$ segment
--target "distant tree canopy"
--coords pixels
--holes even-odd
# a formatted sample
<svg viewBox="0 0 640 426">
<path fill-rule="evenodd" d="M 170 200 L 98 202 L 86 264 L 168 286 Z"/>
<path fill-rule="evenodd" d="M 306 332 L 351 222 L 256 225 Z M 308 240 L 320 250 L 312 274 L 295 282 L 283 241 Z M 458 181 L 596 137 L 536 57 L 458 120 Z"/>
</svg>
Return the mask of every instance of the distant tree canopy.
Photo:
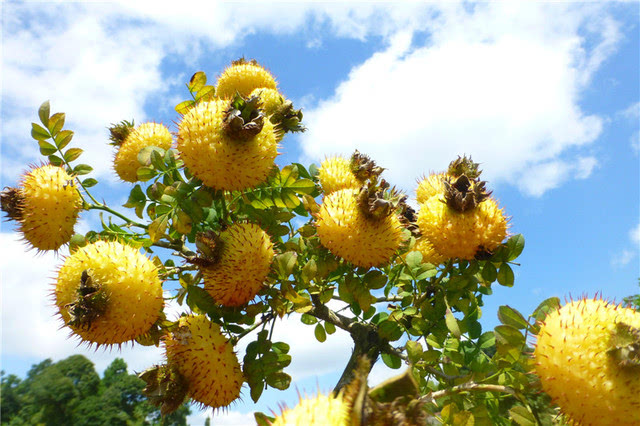
<svg viewBox="0 0 640 426">
<path fill-rule="evenodd" d="M 82 355 L 74 355 L 54 364 L 50 358 L 32 366 L 24 380 L 13 374 L 5 375 L 4 371 L 0 372 L 1 382 L 1 415 L 0 422 L 4 425 L 41 425 L 52 426 L 67 425 L 116 426 L 149 425 L 178 426 L 187 425 L 187 417 L 190 412 L 188 405 L 182 405 L 176 412 L 161 418 L 160 409 L 150 405 L 142 393 L 145 383 L 135 375 L 127 374 L 127 365 L 123 359 L 117 358 L 107 367 L 102 378 L 96 373 L 93 363 Z"/>
</svg>

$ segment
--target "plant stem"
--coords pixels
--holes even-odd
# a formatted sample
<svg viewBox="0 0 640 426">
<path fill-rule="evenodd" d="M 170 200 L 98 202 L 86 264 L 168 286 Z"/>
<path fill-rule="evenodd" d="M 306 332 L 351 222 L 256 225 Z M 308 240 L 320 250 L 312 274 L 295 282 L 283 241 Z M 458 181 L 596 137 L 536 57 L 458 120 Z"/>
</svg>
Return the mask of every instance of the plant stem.
<svg viewBox="0 0 640 426">
<path fill-rule="evenodd" d="M 437 399 L 453 394 L 464 392 L 493 392 L 506 393 L 518 397 L 516 391 L 512 388 L 506 386 L 489 384 L 481 384 L 472 381 L 449 388 L 428 393 L 420 398 L 422 400 L 433 402 Z"/>
<path fill-rule="evenodd" d="M 141 224 L 130 219 L 118 212 L 103 204 L 96 202 L 96 204 L 89 204 L 86 210 L 100 210 L 105 211 L 124 220 L 129 224 L 143 229 L 148 229 L 148 225 Z"/>
</svg>

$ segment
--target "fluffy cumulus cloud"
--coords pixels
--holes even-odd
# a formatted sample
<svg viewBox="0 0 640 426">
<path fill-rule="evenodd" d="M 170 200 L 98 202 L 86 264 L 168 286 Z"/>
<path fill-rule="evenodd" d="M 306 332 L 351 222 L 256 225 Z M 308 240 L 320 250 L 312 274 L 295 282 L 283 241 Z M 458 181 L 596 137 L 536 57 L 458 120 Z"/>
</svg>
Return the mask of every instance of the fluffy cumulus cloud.
<svg viewBox="0 0 640 426">
<path fill-rule="evenodd" d="M 119 2 L 54 3 L 12 3 L 3 6 L 3 124 L 2 128 L 3 152 L 2 179 L 13 182 L 27 164 L 41 160 L 36 145 L 29 137 L 31 122 L 36 121 L 36 109 L 45 99 L 50 99 L 53 110 L 67 112 L 67 127 L 75 131 L 75 140 L 87 149 L 83 160 L 95 167 L 96 176 L 115 180 L 110 163 L 113 150 L 106 144 L 108 133 L 105 127 L 120 120 L 135 118 L 137 122 L 145 121 L 145 103 L 160 97 L 169 106 L 179 100 L 169 91 L 182 85 L 187 76 L 175 76 L 169 80 L 162 75 L 161 66 L 164 59 L 179 60 L 188 64 L 197 60 L 205 44 L 210 49 L 221 48 L 241 41 L 243 37 L 260 31 L 278 34 L 288 34 L 308 28 L 325 29 L 338 36 L 362 39 L 372 34 L 385 37 L 406 25 L 413 25 L 422 15 L 415 12 L 424 8 L 411 4 L 394 7 L 371 4 L 332 5 L 313 3 L 276 3 L 266 2 L 248 3 L 194 2 L 187 5 L 177 2 Z M 317 46 L 323 43 L 316 30 L 312 38 Z"/>
<path fill-rule="evenodd" d="M 526 194 L 538 196 L 570 179 L 587 177 L 598 162 L 585 148 L 597 138 L 603 126 L 603 118 L 582 112 L 579 103 L 580 95 L 601 63 L 612 53 L 620 37 L 616 23 L 598 7 L 551 4 L 515 4 L 502 2 L 477 4 L 472 9 L 461 6 L 446 6 L 420 29 L 410 28 L 391 37 L 388 47 L 354 68 L 330 98 L 321 101 L 305 115 L 309 129 L 302 139 L 304 152 L 313 160 L 321 159 L 327 154 L 350 154 L 355 148 L 368 153 L 387 168 L 390 180 L 406 189 L 414 188 L 416 178 L 426 172 L 443 169 L 456 155 L 466 153 L 483 164 L 486 179 L 496 182 L 514 182 Z"/>
</svg>

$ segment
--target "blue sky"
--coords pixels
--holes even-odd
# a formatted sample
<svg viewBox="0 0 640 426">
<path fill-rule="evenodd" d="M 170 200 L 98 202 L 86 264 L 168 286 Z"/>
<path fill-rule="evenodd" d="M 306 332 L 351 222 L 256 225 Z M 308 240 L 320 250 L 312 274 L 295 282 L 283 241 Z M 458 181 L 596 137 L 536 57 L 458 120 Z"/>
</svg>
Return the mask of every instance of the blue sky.
<svg viewBox="0 0 640 426">
<path fill-rule="evenodd" d="M 85 150 L 83 160 L 93 165 L 100 183 L 95 192 L 117 207 L 126 200 L 127 187 L 112 176 L 106 126 L 123 119 L 154 120 L 176 127 L 173 106 L 189 96 L 183 85 L 195 71 L 204 70 L 212 82 L 225 66 L 238 57 L 256 58 L 276 75 L 281 91 L 304 109 L 308 133 L 284 139 L 278 164 L 320 162 L 326 155 L 351 153 L 355 148 L 369 154 L 388 170 L 385 177 L 411 194 L 420 175 L 442 169 L 458 154 L 468 153 L 483 165 L 485 177 L 511 218 L 511 232 L 525 234 L 526 244 L 513 288 L 496 288 L 483 309 L 485 329 L 495 326 L 497 306 L 507 304 L 529 314 L 547 296 L 574 297 L 599 293 L 613 301 L 638 291 L 640 230 L 639 209 L 640 92 L 638 3 L 489 3 L 467 4 L 429 3 L 205 3 L 187 7 L 176 2 L 46 3 L 2 3 L 2 67 L 1 186 L 15 185 L 27 165 L 41 161 L 29 129 L 41 102 L 50 98 L 53 110 L 67 112 L 67 127 L 77 132 L 73 143 Z M 2 369 L 22 376 L 32 364 L 50 356 L 56 360 L 80 352 L 90 357 L 101 371 L 118 355 L 137 371 L 161 359 L 159 350 L 134 348 L 93 352 L 67 339 L 67 330 L 59 330 L 48 293 L 60 256 L 25 251 L 10 223 L 2 222 Z M 292 342 L 294 360 L 289 370 L 296 381 L 289 392 L 269 391 L 257 406 L 247 396 L 212 424 L 245 424 L 251 411 L 276 409 L 279 401 L 295 404 L 297 390 L 310 393 L 331 388 L 350 352 L 350 337 L 336 333 L 323 344 L 316 343 L 311 331 L 294 318 L 277 325 L 281 340 Z M 95 216 L 84 214 L 77 229 L 83 233 L 95 225 Z M 377 365 L 370 380 L 378 381 L 390 374 Z M 192 415 L 192 424 L 202 424 L 205 412 Z"/>
</svg>

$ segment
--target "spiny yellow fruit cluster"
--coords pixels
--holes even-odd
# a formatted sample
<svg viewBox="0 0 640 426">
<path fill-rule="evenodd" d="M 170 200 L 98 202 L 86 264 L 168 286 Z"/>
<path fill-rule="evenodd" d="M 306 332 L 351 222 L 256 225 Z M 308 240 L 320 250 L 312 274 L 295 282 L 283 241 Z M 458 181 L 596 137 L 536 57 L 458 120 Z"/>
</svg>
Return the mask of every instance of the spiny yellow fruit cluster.
<svg viewBox="0 0 640 426">
<path fill-rule="evenodd" d="M 616 335 L 621 324 L 635 328 L 639 334 L 634 339 L 640 339 L 640 313 L 630 308 L 623 308 L 602 300 L 581 299 L 569 303 L 546 317 L 540 329 L 534 354 L 536 363 L 535 372 L 539 376 L 543 389 L 569 418 L 578 424 L 585 425 L 640 425 L 640 366 L 624 366 L 616 356 Z M 640 346 L 640 341 L 636 340 L 635 344 Z"/>
<path fill-rule="evenodd" d="M 59 313 L 67 325 L 85 341 L 101 345 L 118 344 L 132 340 L 148 332 L 153 324 L 157 321 L 164 306 L 161 281 L 155 264 L 133 247 L 117 242 L 99 241 L 80 248 L 67 258 L 58 273 L 54 294 Z M 71 325 L 73 313 L 72 307 L 81 304 L 95 292 L 101 292 L 107 300 L 103 310 L 99 312 L 86 312 L 90 320 Z"/>
<path fill-rule="evenodd" d="M 211 322 L 203 315 L 184 316 L 179 319 L 177 329 L 164 339 L 164 343 L 169 364 L 176 366 L 188 383 L 188 396 L 202 404 L 214 408 L 226 406 L 239 397 L 244 378 L 236 355 L 233 351 L 233 347 L 221 332 L 219 325 Z"/>
<path fill-rule="evenodd" d="M 351 161 L 341 156 L 336 156 L 325 159 L 321 164 L 318 175 L 318 179 L 326 196 L 327 195 L 338 190 L 350 188 L 353 189 L 358 189 L 363 184 L 355 176 L 351 169 Z"/>
<path fill-rule="evenodd" d="M 416 192 L 420 208 L 416 221 L 423 238 L 431 244 L 435 252 L 443 259 L 457 258 L 470 260 L 480 253 L 494 251 L 507 236 L 508 223 L 504 212 L 485 189 L 485 182 L 479 180 L 480 171 L 477 163 L 473 163 L 470 158 L 463 157 L 451 162 L 447 173 L 432 174 L 421 181 Z"/>
<path fill-rule="evenodd" d="M 435 195 L 422 205 L 418 214 L 418 226 L 423 235 L 433 246 L 437 253 L 446 258 L 474 259 L 479 250 L 491 251 L 498 247 L 507 235 L 507 222 L 503 211 L 493 199 L 487 199 L 472 210 L 464 213 L 457 212 L 443 202 L 439 195 Z"/>
<path fill-rule="evenodd" d="M 317 233 L 322 244 L 335 254 L 357 266 L 366 267 L 379 266 L 389 261 L 392 256 L 402 243 L 402 226 L 396 214 L 390 214 L 377 220 L 367 217 L 363 212 L 358 204 L 358 191 L 353 189 L 342 189 L 331 193 L 325 197 L 316 218 Z"/>
<path fill-rule="evenodd" d="M 445 188 L 443 181 L 446 176 L 446 173 L 433 173 L 419 181 L 418 186 L 416 190 L 416 199 L 419 204 L 423 204 L 430 198 L 435 195 L 444 193 Z"/>
<path fill-rule="evenodd" d="M 278 109 L 284 102 L 284 98 L 278 90 L 274 88 L 256 88 L 251 92 L 249 96 L 250 98 L 255 96 L 259 97 L 261 102 L 261 106 L 266 116 L 270 116 L 275 113 Z"/>
<path fill-rule="evenodd" d="M 425 263 L 431 263 L 437 265 L 444 263 L 448 259 L 436 251 L 432 244 L 426 237 L 421 237 L 416 240 L 416 243 L 413 249 L 414 251 L 418 251 L 423 255 L 422 262 Z"/>
<path fill-rule="evenodd" d="M 119 177 L 124 181 L 131 182 L 138 182 L 137 171 L 141 166 L 138 160 L 138 154 L 144 147 L 155 146 L 166 150 L 172 147 L 172 136 L 167 127 L 161 124 L 152 122 L 140 124 L 137 128 L 130 131 L 125 139 L 119 147 L 114 159 L 114 168 Z"/>
<path fill-rule="evenodd" d="M 238 93 L 242 96 L 248 96 L 253 91 L 258 88 L 277 89 L 277 84 L 272 74 L 255 61 L 247 62 L 243 60 L 233 62 L 231 66 L 227 67 L 217 80 L 216 95 L 222 99 L 231 99 Z"/>
<path fill-rule="evenodd" d="M 350 425 L 349 419 L 350 411 L 350 404 L 345 401 L 341 394 L 336 397 L 329 395 L 320 394 L 314 398 L 309 398 L 301 399 L 297 406 L 291 409 L 284 410 L 273 422 L 271 426 L 318 426 L 322 425 L 341 426 L 345 426 Z"/>
<path fill-rule="evenodd" d="M 186 167 L 207 186 L 215 189 L 232 191 L 251 188 L 265 181 L 274 164 L 274 160 L 278 154 L 276 137 L 270 120 L 264 120 L 264 125 L 260 133 L 245 141 L 235 141 L 224 132 L 223 121 L 230 105 L 228 100 L 199 103 L 184 115 L 179 125 L 177 148 Z"/>
<path fill-rule="evenodd" d="M 269 272 L 274 255 L 273 245 L 267 233 L 262 230 L 258 225 L 247 223 L 235 223 L 219 234 L 220 253 L 215 265 L 202 268 L 205 289 L 217 303 L 226 306 L 240 306 L 252 300 L 261 288 Z"/>
<path fill-rule="evenodd" d="M 23 177 L 18 194 L 20 201 L 20 207 L 19 228 L 25 239 L 34 247 L 39 250 L 56 250 L 68 242 L 73 234 L 75 224 L 82 206 L 82 198 L 74 183 L 74 179 L 61 167 L 50 165 L 45 165 L 34 169 Z"/>
</svg>

